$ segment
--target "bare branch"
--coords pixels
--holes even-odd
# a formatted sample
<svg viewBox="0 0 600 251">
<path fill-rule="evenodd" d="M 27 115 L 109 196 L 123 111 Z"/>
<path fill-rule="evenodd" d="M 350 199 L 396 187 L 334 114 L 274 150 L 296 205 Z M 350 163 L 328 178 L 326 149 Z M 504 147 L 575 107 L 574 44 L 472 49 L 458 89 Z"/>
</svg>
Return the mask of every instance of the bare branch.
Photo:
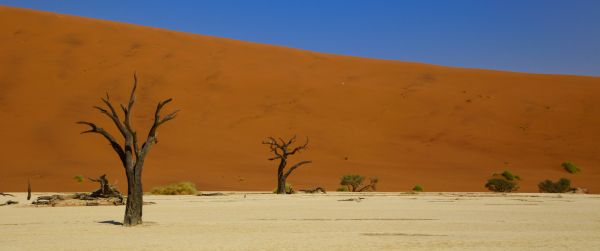
<svg viewBox="0 0 600 251">
<path fill-rule="evenodd" d="M 286 173 L 285 173 L 284 177 L 286 178 L 297 168 L 302 165 L 312 163 L 312 161 L 302 161 L 290 167 Z"/>
<path fill-rule="evenodd" d="M 306 142 L 302 145 L 295 148 L 290 152 L 289 151 L 288 155 L 292 155 L 300 151 L 301 150 L 307 149 L 308 147 L 309 139 L 307 136 Z"/>
<path fill-rule="evenodd" d="M 97 126 L 93 123 L 84 121 L 80 121 L 76 123 L 78 124 L 82 124 L 90 126 L 90 130 L 84 131 L 80 134 L 89 133 L 96 133 L 101 134 L 105 138 L 108 140 L 112 147 L 117 153 L 122 161 L 125 162 L 125 153 L 123 149 L 116 139 L 106 131 L 104 129 Z"/>
<path fill-rule="evenodd" d="M 287 142 L 286 146 L 288 146 L 295 142 L 296 140 L 296 135 L 295 135 Z"/>
<path fill-rule="evenodd" d="M 124 137 L 127 137 L 128 133 L 125 127 L 120 121 L 119 117 L 114 107 L 110 102 L 110 98 L 107 92 L 106 97 L 107 98 L 101 98 L 101 99 L 107 106 L 110 110 L 110 114 L 107 110 L 97 106 L 94 106 L 94 108 L 99 110 L 102 113 L 108 116 L 114 123 Z"/>
<path fill-rule="evenodd" d="M 160 125 L 166 122 L 175 118 L 177 114 L 180 110 L 177 110 L 173 112 L 163 117 L 163 119 L 159 122 L 159 126 Z"/>
<path fill-rule="evenodd" d="M 133 106 L 135 102 L 135 92 L 137 88 L 137 77 L 135 72 L 134 75 L 134 83 L 130 96 L 127 107 L 123 106 L 125 105 L 120 105 L 125 115 L 124 122 L 126 127 L 129 129 L 131 128 L 131 124 L 130 119 L 132 112 Z"/>
<path fill-rule="evenodd" d="M 278 149 L 282 149 L 282 146 L 278 144 L 278 142 L 272 137 L 267 137 L 267 141 L 263 141 L 262 144 L 268 145 L 270 149 L 275 155 L 274 157 L 269 158 L 269 160 L 273 160 L 280 159 L 284 158 L 283 153 L 279 154 Z"/>
<path fill-rule="evenodd" d="M 178 110 L 167 115 L 161 119 L 160 112 L 165 105 L 172 101 L 172 98 L 159 102 L 156 109 L 154 122 L 148 134 L 147 138 L 140 151 L 140 157 L 142 158 L 148 152 L 152 145 L 158 143 L 156 132 L 159 126 L 170 120 L 174 119 L 179 111 Z"/>
<path fill-rule="evenodd" d="M 123 123 L 128 133 L 129 134 L 125 136 L 126 140 L 126 145 L 130 146 L 125 148 L 128 149 L 133 148 L 134 153 L 136 157 L 136 160 L 139 159 L 139 147 L 137 138 L 137 134 L 133 128 L 131 124 L 131 117 L 133 106 L 135 102 L 135 92 L 137 88 L 137 76 L 134 72 L 134 84 L 130 96 L 127 107 L 121 104 L 121 108 L 124 114 L 124 118 Z"/>
</svg>

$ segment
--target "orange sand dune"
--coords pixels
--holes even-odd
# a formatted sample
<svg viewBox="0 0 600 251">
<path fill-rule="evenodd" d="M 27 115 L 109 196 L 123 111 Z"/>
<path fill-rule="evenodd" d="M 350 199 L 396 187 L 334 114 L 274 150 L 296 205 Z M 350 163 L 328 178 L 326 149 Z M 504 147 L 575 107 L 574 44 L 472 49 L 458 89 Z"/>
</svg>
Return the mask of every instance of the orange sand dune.
<svg viewBox="0 0 600 251">
<path fill-rule="evenodd" d="M 482 191 L 485 180 L 493 173 L 508 169 L 522 176 L 521 191 L 537 191 L 536 184 L 546 178 L 569 177 L 575 185 L 589 188 L 591 192 L 600 193 L 600 78 L 571 76 L 529 74 L 460 68 L 332 55 L 138 26 L 0 6 L 0 150 L 0 191 L 24 191 L 29 177 L 35 191 L 59 191 L 90 190 L 95 186 L 86 182 L 79 184 L 73 180 L 74 175 L 95 176 L 106 173 L 125 190 L 125 179 L 117 156 L 99 135 L 79 135 L 85 127 L 73 123 L 79 120 L 93 120 L 114 131 L 110 121 L 91 108 L 107 90 L 115 101 L 125 102 L 132 83 L 132 72 L 137 71 L 141 83 L 134 121 L 140 132 L 147 130 L 154 107 L 160 99 L 174 97 L 174 102 L 167 108 L 183 110 L 177 118 L 160 129 L 160 141 L 147 158 L 144 174 L 145 189 L 168 182 L 188 180 L 196 183 L 201 190 L 271 190 L 275 185 L 275 163 L 268 161 L 269 150 L 260 143 L 266 136 L 310 138 L 310 150 L 296 156 L 294 160 L 311 159 L 314 163 L 297 170 L 289 179 L 298 188 L 321 186 L 334 190 L 342 174 L 355 173 L 380 177 L 380 191 L 406 191 L 419 182 L 428 191 Z M 567 173 L 559 166 L 564 160 L 579 164 L 583 171 L 575 176 Z"/>
</svg>

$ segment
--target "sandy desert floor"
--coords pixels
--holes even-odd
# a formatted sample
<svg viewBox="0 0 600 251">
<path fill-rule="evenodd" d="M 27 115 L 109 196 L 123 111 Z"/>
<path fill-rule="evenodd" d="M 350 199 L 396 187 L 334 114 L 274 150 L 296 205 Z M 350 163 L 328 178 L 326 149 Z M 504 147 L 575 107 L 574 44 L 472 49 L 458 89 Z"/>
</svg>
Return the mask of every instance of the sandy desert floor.
<svg viewBox="0 0 600 251">
<path fill-rule="evenodd" d="M 330 193 L 323 195 L 298 194 L 285 196 L 262 193 L 238 193 L 219 196 L 146 196 L 144 200 L 158 203 L 144 206 L 144 226 L 129 228 L 119 226 L 124 210 L 124 206 L 82 207 L 33 207 L 27 204 L 23 193 L 16 194 L 20 204 L 0 207 L 0 249 L 5 250 L 350 250 L 584 250 L 597 250 L 600 246 L 600 195 L 540 194 L 441 193 L 372 193 L 364 194 Z M 343 200 L 364 197 L 360 202 Z"/>
</svg>

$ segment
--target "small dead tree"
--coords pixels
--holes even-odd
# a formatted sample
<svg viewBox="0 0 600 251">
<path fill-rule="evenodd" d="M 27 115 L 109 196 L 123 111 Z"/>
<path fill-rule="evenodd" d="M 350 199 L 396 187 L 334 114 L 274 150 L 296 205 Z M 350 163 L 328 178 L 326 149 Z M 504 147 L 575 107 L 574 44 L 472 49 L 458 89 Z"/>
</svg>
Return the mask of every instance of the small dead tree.
<svg viewBox="0 0 600 251">
<path fill-rule="evenodd" d="M 309 142 L 308 137 L 305 144 L 294 147 L 290 146 L 296 142 L 296 135 L 287 141 L 285 141 L 279 137 L 279 141 L 272 137 L 268 137 L 266 141 L 263 141 L 263 144 L 268 145 L 270 149 L 274 156 L 268 159 L 272 161 L 279 160 L 279 165 L 277 171 L 277 185 L 276 194 L 286 194 L 285 187 L 286 181 L 288 177 L 294 170 L 302 165 L 311 163 L 313 161 L 301 161 L 295 164 L 290 167 L 285 171 L 286 166 L 288 157 L 297 153 L 303 150 L 307 149 L 308 143 Z"/>
<path fill-rule="evenodd" d="M 113 149 L 117 154 L 125 170 L 128 183 L 128 191 L 125 214 L 123 226 L 134 226 L 142 223 L 142 211 L 143 199 L 142 180 L 141 180 L 144 161 L 146 157 L 153 145 L 158 143 L 157 130 L 161 125 L 175 118 L 178 111 L 175 111 L 163 117 L 159 116 L 161 111 L 165 105 L 173 100 L 170 98 L 158 103 L 154 116 L 154 121 L 149 131 L 147 138 L 140 147 L 138 141 L 137 135 L 131 123 L 132 110 L 135 100 L 135 93 L 137 85 L 137 77 L 134 73 L 134 84 L 127 105 L 120 105 L 123 112 L 123 121 L 120 117 L 111 102 L 107 92 L 106 98 L 100 98 L 109 110 L 98 106 L 93 107 L 111 119 L 124 139 L 124 144 L 122 145 L 110 134 L 102 128 L 93 123 L 85 121 L 76 122 L 79 124 L 89 125 L 90 129 L 81 133 L 97 133 L 104 137 L 110 144 Z"/>
<path fill-rule="evenodd" d="M 28 202 L 31 198 L 31 190 L 32 192 L 31 188 L 31 184 L 30 179 L 28 179 L 28 183 L 27 196 L 27 198 Z"/>
</svg>

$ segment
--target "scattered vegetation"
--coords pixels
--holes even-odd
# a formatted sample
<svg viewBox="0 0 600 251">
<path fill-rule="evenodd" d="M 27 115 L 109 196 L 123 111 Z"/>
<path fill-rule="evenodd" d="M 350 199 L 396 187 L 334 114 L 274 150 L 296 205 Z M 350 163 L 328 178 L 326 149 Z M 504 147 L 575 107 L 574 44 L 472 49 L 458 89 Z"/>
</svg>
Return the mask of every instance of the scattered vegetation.
<svg viewBox="0 0 600 251">
<path fill-rule="evenodd" d="M 193 195 L 197 194 L 197 190 L 194 183 L 190 182 L 178 182 L 180 183 L 175 183 L 169 184 L 162 186 L 155 187 L 151 189 L 150 193 L 156 195 Z"/>
<path fill-rule="evenodd" d="M 543 193 L 563 193 L 567 192 L 571 190 L 571 184 L 570 180 L 565 178 L 561 178 L 556 182 L 554 182 L 550 180 L 546 180 L 538 184 L 539 191 Z"/>
<path fill-rule="evenodd" d="M 348 174 L 350 175 L 346 175 L 342 176 L 340 183 L 343 186 L 345 186 L 347 191 L 355 192 L 374 191 L 376 190 L 376 186 L 378 182 L 378 178 L 375 177 L 371 178 L 369 184 L 365 185 L 361 187 L 362 184 L 365 178 L 365 177 L 360 175 L 354 174 Z M 342 189 L 338 188 L 338 192 Z"/>
<path fill-rule="evenodd" d="M 412 191 L 417 192 L 423 192 L 424 190 L 423 186 L 419 184 L 415 185 L 412 189 Z"/>
<path fill-rule="evenodd" d="M 565 170 L 570 173 L 573 174 L 581 171 L 581 169 L 577 166 L 574 164 L 570 162 L 565 162 L 560 165 L 565 169 L 563 170 Z"/>
<path fill-rule="evenodd" d="M 84 179 L 85 178 L 81 175 L 76 175 L 75 177 L 74 175 L 74 180 L 79 183 L 82 183 Z"/>
<path fill-rule="evenodd" d="M 489 190 L 493 192 L 510 192 L 518 190 L 519 187 L 515 181 L 511 181 L 504 178 L 491 178 L 493 179 L 489 179 L 485 185 L 485 187 Z"/>
<path fill-rule="evenodd" d="M 294 190 L 292 184 L 289 183 L 285 183 L 285 194 L 292 194 L 296 192 Z M 274 188 L 273 191 L 273 193 L 278 193 L 278 189 L 276 188 Z"/>
<path fill-rule="evenodd" d="M 515 191 L 519 189 L 518 183 L 517 182 L 521 180 L 520 176 L 513 174 L 510 170 L 506 170 L 499 174 L 494 172 L 493 177 L 486 182 L 485 187 L 489 190 L 493 192 L 511 192 Z"/>
</svg>

